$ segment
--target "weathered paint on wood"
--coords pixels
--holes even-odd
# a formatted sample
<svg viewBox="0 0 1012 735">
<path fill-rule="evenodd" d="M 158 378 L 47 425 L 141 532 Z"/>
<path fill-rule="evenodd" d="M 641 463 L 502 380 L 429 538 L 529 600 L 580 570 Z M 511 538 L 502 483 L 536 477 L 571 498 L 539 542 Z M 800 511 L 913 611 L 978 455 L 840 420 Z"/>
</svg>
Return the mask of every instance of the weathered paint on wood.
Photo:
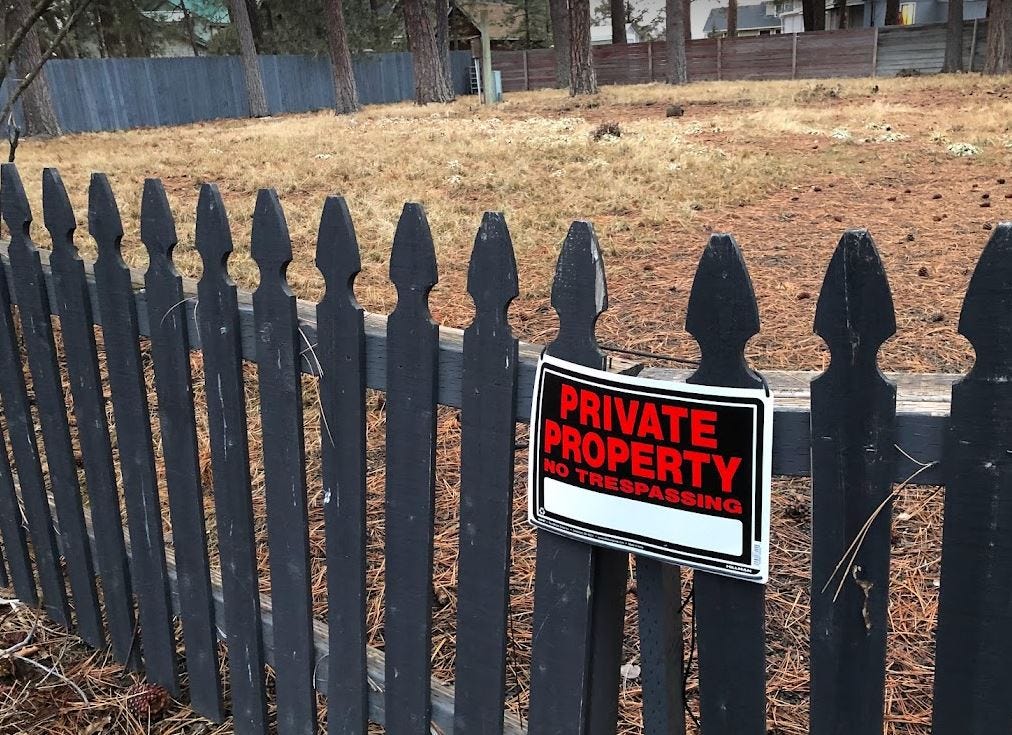
<svg viewBox="0 0 1012 735">
<path fill-rule="evenodd" d="M 627 555 L 584 544 L 539 530 L 536 566 L 530 731 L 581 734 L 615 728 L 627 565 Z M 552 304 L 559 316 L 559 334 L 546 350 L 549 355 L 600 370 L 605 364 L 604 356 L 598 347 L 594 330 L 597 319 L 608 306 L 603 262 L 597 239 L 589 223 L 580 221 L 571 226 L 558 261 L 552 291 Z"/>
<path fill-rule="evenodd" d="M 1012 370 L 1012 223 L 1002 223 L 996 227 L 970 280 L 959 323 L 959 332 L 971 342 L 976 354 L 973 367 L 963 380 L 953 386 L 949 440 L 946 449 L 946 483 L 940 595 L 936 641 L 933 731 L 934 735 L 981 735 L 1007 731 L 1012 720 L 1012 681 L 1007 672 L 1012 653 L 1012 490 L 1012 382 L 1008 381 Z"/>
<path fill-rule="evenodd" d="M 0 429 L 0 533 L 3 539 L 5 560 L 9 569 L 9 576 L 4 583 L 4 587 L 13 582 L 15 592 L 20 600 L 26 604 L 34 607 L 38 605 L 38 597 L 33 574 L 32 561 L 29 554 L 21 509 L 15 489 L 12 472 L 2 429 Z"/>
<path fill-rule="evenodd" d="M 401 735 L 428 735 L 430 726 L 430 701 L 433 535 L 435 492 L 435 446 L 438 373 L 438 326 L 431 320 L 427 296 L 438 280 L 433 243 L 422 206 L 406 203 L 400 217 L 391 253 L 390 278 L 398 291 L 397 305 L 387 321 L 387 377 L 386 572 L 386 604 L 385 635 L 388 731 Z"/>
<path fill-rule="evenodd" d="M 867 230 L 850 230 L 843 236 L 828 267 L 816 310 L 815 329 L 831 350 L 829 369 L 811 384 L 812 469 L 811 696 L 811 731 L 828 735 L 881 735 L 883 722 L 889 571 L 891 543 L 891 498 L 894 461 L 896 389 L 877 369 L 879 346 L 895 332 L 895 319 L 889 286 L 876 248 Z"/>
<path fill-rule="evenodd" d="M 149 266 L 145 278 L 151 345 L 166 482 L 180 592 L 187 601 L 181 615 L 191 707 L 216 723 L 223 719 L 223 709 L 213 605 L 211 596 L 208 555 L 190 367 L 190 356 L 184 317 L 178 308 L 185 299 L 180 278 L 171 257 L 177 242 L 174 222 L 164 189 L 159 180 L 147 179 L 144 185 L 141 208 L 141 238 L 149 255 Z"/>
<path fill-rule="evenodd" d="M 369 690 L 369 717 L 371 722 L 385 726 L 386 721 L 385 670 L 385 657 L 383 651 L 370 647 L 367 651 L 368 678 L 371 683 Z M 432 726 L 445 735 L 454 735 L 454 688 L 434 678 L 430 680 L 432 709 Z M 329 687 L 328 667 L 325 663 L 329 655 L 330 648 L 327 625 L 323 622 L 313 619 L 314 641 L 314 657 L 316 673 L 314 680 L 316 691 L 325 695 Z M 260 602 L 263 618 L 263 637 L 266 662 L 269 666 L 274 666 L 274 638 L 275 618 L 272 600 L 269 595 L 261 595 Z M 182 604 L 176 582 L 177 576 L 174 559 L 170 550 L 167 556 L 167 572 L 170 583 L 172 606 L 177 615 Z M 212 587 L 216 614 L 219 619 L 224 619 L 224 604 L 221 575 L 216 570 L 212 570 Z M 503 715 L 505 735 L 524 735 L 527 731 L 517 716 L 507 712 Z M 226 633 L 219 627 L 217 631 L 220 640 L 226 641 Z M 94 530 L 89 526 L 89 533 L 94 544 Z M 127 552 L 130 557 L 130 546 L 127 542 Z"/>
<path fill-rule="evenodd" d="M 96 559 L 103 590 L 103 601 L 113 653 L 119 662 L 136 668 L 140 661 L 137 647 L 133 646 L 135 627 L 132 584 L 125 550 L 120 505 L 95 338 L 93 309 L 84 264 L 72 239 L 78 225 L 69 198 L 58 172 L 50 167 L 43 172 L 43 197 L 44 221 L 53 242 L 48 262 L 51 269 L 52 293 L 49 302 L 59 317 L 64 356 L 71 390 L 92 521 L 96 532 Z"/>
<path fill-rule="evenodd" d="M 8 280 L 11 276 L 5 273 L 0 289 L 0 394 L 20 490 L 43 601 L 47 613 L 52 620 L 63 627 L 68 627 L 71 619 L 60 563 L 60 555 L 56 540 L 36 439 L 36 430 L 28 399 L 20 355 L 20 347 L 13 318 Z"/>
<path fill-rule="evenodd" d="M 897 442 L 901 447 L 918 449 L 918 457 L 933 460 L 940 459 L 946 430 L 950 387 L 961 376 L 935 373 L 917 374 L 889 372 L 885 376 L 897 384 Z M 809 382 L 819 374 L 811 371 L 766 371 L 764 375 L 776 397 L 773 474 L 807 477 L 810 473 Z M 461 387 L 463 331 L 440 326 L 439 387 L 439 404 L 459 408 L 462 403 Z M 365 318 L 367 387 L 379 390 L 386 389 L 386 316 L 366 313 Z M 525 423 L 529 420 L 534 371 L 542 347 L 521 341 L 519 349 L 518 384 L 515 408 L 518 420 Z M 238 296 L 243 358 L 255 361 L 256 340 L 249 294 L 239 291 Z M 316 341 L 315 303 L 298 302 L 299 324 L 311 345 Z M 142 336 L 149 336 L 145 293 L 142 288 L 143 274 L 134 272 L 134 297 L 140 312 L 139 330 Z M 202 349 L 203 344 L 196 323 L 196 298 L 178 307 L 186 313 L 191 349 Z M 639 375 L 671 380 L 685 380 L 692 371 L 683 369 L 645 368 Z M 897 452 L 894 480 L 902 481 L 920 466 Z M 933 465 L 917 476 L 925 485 L 942 483 L 942 466 Z M 609 358 L 609 370 L 622 372 L 638 368 L 635 363 Z M 300 364 L 304 374 L 317 374 L 316 362 L 310 356 Z M 184 278 L 184 292 L 189 297 L 196 293 L 196 282 Z M 98 299 L 94 281 L 89 278 L 92 300 Z M 52 293 L 51 273 L 46 269 L 47 283 Z M 48 252 L 40 251 L 45 269 Z M 91 264 L 85 261 L 86 273 L 90 274 Z M 0 242 L 0 257 L 7 257 Z M 95 322 L 100 323 L 100 314 L 94 313 Z"/>
<path fill-rule="evenodd" d="M 88 228 L 98 247 L 98 259 L 94 266 L 106 359 L 130 537 L 134 546 L 131 569 L 134 589 L 138 597 L 140 632 L 147 680 L 165 687 L 174 697 L 178 695 L 175 644 L 165 565 L 165 554 L 160 500 L 155 470 L 149 409 L 140 352 L 137 305 L 133 297 L 130 271 L 121 256 L 122 224 L 113 192 L 105 174 L 93 174 L 89 191 Z"/>
<path fill-rule="evenodd" d="M 464 334 L 464 365 L 462 379 L 461 442 L 460 535 L 458 560 L 455 731 L 496 735 L 502 732 L 506 677 L 507 618 L 514 476 L 515 402 L 518 357 L 518 343 L 508 323 L 508 307 L 518 294 L 518 278 L 512 242 L 502 213 L 485 213 L 469 263 L 468 290 L 475 305 L 475 318 Z"/>
<path fill-rule="evenodd" d="M 765 675 L 764 586 L 698 571 L 694 575 L 694 605 L 698 634 L 698 658 L 701 724 L 707 735 L 765 735 Z M 706 246 L 695 274 L 686 317 L 686 328 L 699 344 L 701 355 L 699 367 L 688 379 L 689 383 L 745 388 L 762 388 L 763 380 L 749 368 L 744 356 L 744 346 L 759 330 L 759 317 L 753 287 L 737 244 L 730 235 L 713 235 Z"/>
<path fill-rule="evenodd" d="M 288 228 L 276 192 L 261 189 L 254 212 L 251 253 L 260 270 L 260 283 L 253 296 L 258 351 L 257 355 L 260 395 L 268 399 L 259 401 L 262 424 L 272 598 L 277 613 L 284 622 L 275 632 L 275 657 L 278 731 L 295 735 L 313 735 L 316 725 L 316 700 L 313 692 L 311 582 L 309 572 L 308 523 L 300 359 L 303 343 L 299 332 L 295 298 L 284 275 L 292 256 Z"/>
<path fill-rule="evenodd" d="M 685 722 L 683 683 L 683 655 L 680 568 L 645 557 L 636 556 L 637 593 L 641 670 L 643 727 L 645 735 L 685 735 Z"/>
<path fill-rule="evenodd" d="M 81 495 L 56 351 L 47 292 L 36 247 L 30 237 L 32 214 L 16 168 L 8 162 L 0 170 L 0 209 L 11 236 L 9 254 L 18 302 L 22 336 L 27 350 L 28 363 L 42 437 L 45 445 L 49 483 L 56 501 L 57 516 L 73 601 L 78 635 L 95 648 L 104 645 L 105 640 L 95 581 L 95 570 L 85 530 Z"/>
<path fill-rule="evenodd" d="M 366 465 L 365 346 L 364 313 L 354 296 L 353 282 L 361 267 L 358 246 L 350 213 L 343 198 L 329 197 L 324 205 L 317 245 L 316 262 L 327 286 L 317 310 L 317 344 L 309 353 L 319 359 L 321 412 L 321 450 L 327 553 L 329 660 L 328 735 L 364 735 L 368 728 L 368 693 L 366 606 Z"/>
<path fill-rule="evenodd" d="M 203 262 L 203 274 L 197 288 L 200 307 L 197 318 L 203 346 L 204 375 L 216 520 L 219 542 L 218 551 L 222 570 L 220 602 L 216 615 L 226 633 L 233 723 L 237 735 L 267 735 L 267 708 L 256 541 L 254 532 L 245 397 L 236 286 L 229 276 L 226 265 L 233 246 L 225 208 L 216 185 L 202 185 L 197 208 L 195 243 Z"/>
</svg>

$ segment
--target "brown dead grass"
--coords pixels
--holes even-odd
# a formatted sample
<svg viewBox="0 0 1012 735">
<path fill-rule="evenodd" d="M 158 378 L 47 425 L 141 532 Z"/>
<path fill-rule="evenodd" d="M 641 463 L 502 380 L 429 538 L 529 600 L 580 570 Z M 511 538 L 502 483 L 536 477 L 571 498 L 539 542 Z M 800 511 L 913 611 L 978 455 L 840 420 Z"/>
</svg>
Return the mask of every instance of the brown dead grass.
<svg viewBox="0 0 1012 735">
<path fill-rule="evenodd" d="M 612 307 L 598 327 L 602 342 L 667 355 L 693 357 L 697 348 L 681 327 L 695 263 L 709 231 L 735 232 L 751 269 L 765 329 L 747 347 L 758 368 L 818 369 L 827 355 L 810 328 L 824 267 L 843 228 L 867 225 L 876 238 L 893 286 L 899 334 L 883 348 L 883 366 L 910 371 L 963 370 L 971 353 L 955 329 L 962 293 L 991 224 L 1012 214 L 1012 185 L 1004 181 L 1012 155 L 1010 79 L 968 76 L 913 79 L 616 87 L 581 102 L 557 92 L 517 94 L 495 109 L 479 108 L 467 99 L 439 109 L 399 105 L 369 108 L 351 119 L 319 114 L 24 142 L 18 159 L 30 196 L 38 198 L 40 166 L 59 166 L 84 226 L 87 178 L 91 170 L 107 170 L 121 198 L 127 261 L 140 268 L 147 260 L 137 238 L 140 186 L 144 176 L 162 177 L 175 207 L 181 244 L 175 260 L 187 275 L 199 276 L 200 262 L 192 248 L 193 214 L 200 182 L 217 181 L 230 209 L 237 250 L 230 267 L 240 285 L 255 287 L 258 273 L 248 254 L 250 220 L 256 188 L 274 185 L 286 206 L 296 254 L 288 277 L 301 297 L 318 298 L 323 283 L 311 260 L 322 197 L 333 192 L 346 195 L 356 222 L 364 262 L 356 293 L 369 310 L 389 312 L 395 299 L 385 275 L 390 241 L 403 200 L 422 200 L 427 208 L 439 255 L 441 284 L 432 297 L 433 313 L 443 325 L 465 327 L 474 311 L 464 289 L 468 252 L 482 209 L 504 209 L 512 230 L 521 276 L 521 294 L 511 312 L 514 329 L 523 339 L 544 344 L 557 324 L 548 302 L 554 259 L 571 218 L 593 220 L 605 251 Z M 933 625 L 937 595 L 942 497 L 931 488 L 907 487 L 896 502 L 890 616 L 887 733 L 929 732 Z M 775 482 L 773 574 L 768 590 L 769 728 L 779 735 L 807 733 L 808 534 L 809 481 L 780 479 Z M 452 683 L 458 504 L 459 419 L 456 411 L 441 408 L 439 422 L 433 664 L 436 675 Z M 55 703 L 68 692 L 25 676 L 0 680 L 9 698 L 0 705 L 0 731 L 15 721 L 25 731 L 76 732 L 116 711 L 122 677 L 99 666 L 78 646 L 64 673 L 96 682 L 96 706 L 86 710 Z M 526 714 L 535 541 L 522 509 L 525 464 L 517 462 L 507 706 Z M 369 629 L 373 644 L 382 647 L 384 414 L 371 393 L 369 473 Z M 304 395 L 316 614 L 325 616 L 322 503 L 319 493 L 319 414 L 315 380 L 304 380 Z M 260 434 L 254 368 L 247 372 L 253 480 L 261 539 L 264 521 Z M 641 732 L 639 680 L 629 680 L 621 692 L 621 733 Z M 635 586 L 630 584 L 625 661 L 638 662 Z M 152 730 L 172 734 L 201 721 L 178 706 Z M 621 125 L 622 137 L 592 140 L 592 130 L 609 121 Z M 982 153 L 963 159 L 947 152 L 949 143 L 977 144 Z M 209 447 L 204 424 L 200 434 L 204 481 L 210 486 Z M 203 404 L 200 355 L 193 358 L 198 406 Z M 686 107 L 682 119 L 663 116 L 671 101 Z M 270 592 L 263 544 L 261 589 Z M 211 546 L 215 546 L 211 501 L 207 501 Z M 93 254 L 91 239 L 81 234 L 81 249 Z M 71 713 L 63 721 L 51 709 Z"/>
</svg>

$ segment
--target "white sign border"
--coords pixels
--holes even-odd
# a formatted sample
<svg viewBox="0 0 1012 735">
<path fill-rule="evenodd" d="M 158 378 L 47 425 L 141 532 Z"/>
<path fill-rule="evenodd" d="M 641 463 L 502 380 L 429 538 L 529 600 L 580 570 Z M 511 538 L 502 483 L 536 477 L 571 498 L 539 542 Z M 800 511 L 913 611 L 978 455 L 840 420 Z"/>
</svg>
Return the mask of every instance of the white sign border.
<svg viewBox="0 0 1012 735">
<path fill-rule="evenodd" d="M 768 582 L 771 516 L 771 496 L 774 398 L 768 388 L 750 389 L 702 385 L 625 375 L 586 367 L 543 354 L 536 369 L 532 399 L 528 462 L 528 521 L 537 528 L 585 542 L 607 547 L 737 579 L 764 584 Z M 556 520 L 547 522 L 537 517 L 534 506 L 535 484 L 538 478 L 537 455 L 539 451 L 540 434 L 537 419 L 545 369 L 555 366 L 582 376 L 592 385 L 598 380 L 627 385 L 646 397 L 671 398 L 669 392 L 678 391 L 706 398 L 744 398 L 757 401 L 763 408 L 762 440 L 764 448 L 761 467 L 753 467 L 753 493 L 760 492 L 762 513 L 759 562 L 739 571 L 707 562 L 710 558 L 704 554 L 679 553 L 677 561 L 669 554 L 658 553 L 604 533 L 593 533 L 582 527 L 570 527 Z M 753 453 L 759 437 L 753 435 Z M 761 472 L 760 482 L 755 481 L 755 472 Z M 651 389 L 664 392 L 652 394 Z M 753 495 L 753 508 L 757 500 Z M 753 529 L 753 545 L 756 533 Z"/>
</svg>

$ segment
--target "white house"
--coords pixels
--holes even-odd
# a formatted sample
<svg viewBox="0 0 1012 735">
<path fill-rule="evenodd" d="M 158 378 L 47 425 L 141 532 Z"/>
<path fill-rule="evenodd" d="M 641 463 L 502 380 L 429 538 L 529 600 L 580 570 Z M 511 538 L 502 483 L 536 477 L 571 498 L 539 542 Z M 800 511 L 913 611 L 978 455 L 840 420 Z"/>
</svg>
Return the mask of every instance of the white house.
<svg viewBox="0 0 1012 735">
<path fill-rule="evenodd" d="M 606 45 L 612 43 L 612 30 L 610 22 L 604 24 L 591 26 L 591 41 L 592 45 Z M 636 29 L 632 24 L 626 24 L 626 43 L 638 43 L 644 40 Z"/>
</svg>

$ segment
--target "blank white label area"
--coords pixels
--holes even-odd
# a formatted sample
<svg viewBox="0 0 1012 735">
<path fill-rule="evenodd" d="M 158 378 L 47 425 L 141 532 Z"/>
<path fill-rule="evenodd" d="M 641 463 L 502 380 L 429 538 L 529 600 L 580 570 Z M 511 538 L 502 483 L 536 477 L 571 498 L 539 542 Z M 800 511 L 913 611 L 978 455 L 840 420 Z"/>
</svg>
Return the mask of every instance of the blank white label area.
<svg viewBox="0 0 1012 735">
<path fill-rule="evenodd" d="M 737 556 L 742 554 L 743 529 L 741 521 L 702 514 L 628 499 L 621 496 L 605 494 L 569 485 L 550 478 L 544 478 L 543 495 L 545 511 L 580 523 L 593 525 L 620 535 L 631 534 L 709 552 Z"/>
</svg>

